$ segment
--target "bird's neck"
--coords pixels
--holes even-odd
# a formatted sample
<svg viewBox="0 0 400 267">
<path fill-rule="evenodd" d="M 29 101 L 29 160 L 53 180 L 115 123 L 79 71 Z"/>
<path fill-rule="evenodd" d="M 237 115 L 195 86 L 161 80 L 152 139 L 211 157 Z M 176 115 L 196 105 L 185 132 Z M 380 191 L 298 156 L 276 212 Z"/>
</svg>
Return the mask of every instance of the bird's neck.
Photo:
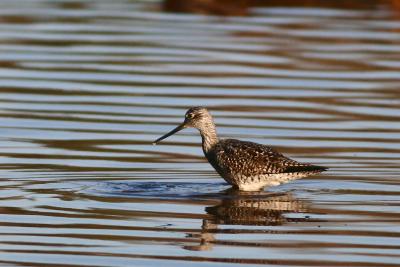
<svg viewBox="0 0 400 267">
<path fill-rule="evenodd" d="M 218 138 L 215 125 L 214 123 L 209 123 L 211 124 L 207 124 L 206 127 L 202 128 L 199 129 L 202 139 L 202 147 L 205 154 L 207 154 L 214 146 L 218 142 Z"/>
</svg>

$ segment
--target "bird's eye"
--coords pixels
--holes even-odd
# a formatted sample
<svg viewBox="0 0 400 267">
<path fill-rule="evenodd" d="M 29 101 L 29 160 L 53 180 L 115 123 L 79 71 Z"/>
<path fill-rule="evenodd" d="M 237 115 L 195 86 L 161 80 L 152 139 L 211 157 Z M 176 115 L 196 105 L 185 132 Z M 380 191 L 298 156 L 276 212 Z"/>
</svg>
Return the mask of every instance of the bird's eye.
<svg viewBox="0 0 400 267">
<path fill-rule="evenodd" d="M 192 119 L 194 116 L 194 114 L 190 113 L 186 115 L 187 118 Z"/>
</svg>

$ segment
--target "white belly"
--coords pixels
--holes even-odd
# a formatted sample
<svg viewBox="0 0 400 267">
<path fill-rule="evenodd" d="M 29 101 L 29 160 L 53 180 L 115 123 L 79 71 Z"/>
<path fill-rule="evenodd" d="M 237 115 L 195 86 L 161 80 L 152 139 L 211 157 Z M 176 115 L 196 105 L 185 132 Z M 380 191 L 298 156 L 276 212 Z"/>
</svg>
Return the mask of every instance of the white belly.
<svg viewBox="0 0 400 267">
<path fill-rule="evenodd" d="M 234 181 L 227 181 L 235 185 L 241 190 L 246 191 L 258 191 L 264 188 L 264 187 L 275 186 L 282 184 L 301 178 L 308 176 L 316 173 L 312 172 L 302 172 L 300 173 L 291 173 L 269 174 L 261 175 L 254 177 L 246 177 L 242 175 L 234 177 Z"/>
</svg>

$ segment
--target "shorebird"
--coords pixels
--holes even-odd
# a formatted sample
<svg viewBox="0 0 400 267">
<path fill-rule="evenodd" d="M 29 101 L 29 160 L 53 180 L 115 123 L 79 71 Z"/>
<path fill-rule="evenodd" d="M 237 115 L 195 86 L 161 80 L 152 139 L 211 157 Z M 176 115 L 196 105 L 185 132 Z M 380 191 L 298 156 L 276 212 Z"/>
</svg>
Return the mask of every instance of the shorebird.
<svg viewBox="0 0 400 267">
<path fill-rule="evenodd" d="M 327 170 L 327 168 L 306 163 L 301 163 L 291 159 L 283 155 L 271 147 L 257 143 L 232 139 L 219 139 L 217 135 L 215 124 L 211 115 L 205 107 L 192 107 L 186 112 L 184 121 L 174 129 L 153 142 L 155 144 L 183 129 L 191 127 L 198 129 L 202 138 L 202 148 L 205 156 L 209 162 L 221 177 L 235 188 L 245 191 L 256 191 L 268 186 L 274 186 Z"/>
</svg>

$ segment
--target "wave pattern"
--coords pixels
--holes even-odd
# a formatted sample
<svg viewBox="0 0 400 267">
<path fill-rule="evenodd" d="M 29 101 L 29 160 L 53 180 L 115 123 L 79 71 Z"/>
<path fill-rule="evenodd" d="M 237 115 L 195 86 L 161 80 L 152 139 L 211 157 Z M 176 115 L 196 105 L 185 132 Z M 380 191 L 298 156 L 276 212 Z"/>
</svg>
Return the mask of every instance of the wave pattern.
<svg viewBox="0 0 400 267">
<path fill-rule="evenodd" d="M 0 165 L 2 169 L 0 203 L 0 266 L 144 266 L 184 264 L 188 266 L 274 265 L 287 266 L 398 266 L 400 262 L 400 89 L 400 22 L 388 6 L 382 5 L 379 10 L 365 9 L 256 7 L 245 17 L 226 17 L 165 13 L 160 10 L 160 3 L 152 1 L 41 1 L 3 0 L 0 5 Z M 155 147 L 150 143 L 181 121 L 186 108 L 197 105 L 208 106 L 214 116 L 221 136 L 245 139 L 278 147 L 284 153 L 296 159 L 330 167 L 328 174 L 301 180 L 262 192 L 247 194 L 230 191 L 203 158 L 198 133 L 188 130 Z"/>
</svg>

